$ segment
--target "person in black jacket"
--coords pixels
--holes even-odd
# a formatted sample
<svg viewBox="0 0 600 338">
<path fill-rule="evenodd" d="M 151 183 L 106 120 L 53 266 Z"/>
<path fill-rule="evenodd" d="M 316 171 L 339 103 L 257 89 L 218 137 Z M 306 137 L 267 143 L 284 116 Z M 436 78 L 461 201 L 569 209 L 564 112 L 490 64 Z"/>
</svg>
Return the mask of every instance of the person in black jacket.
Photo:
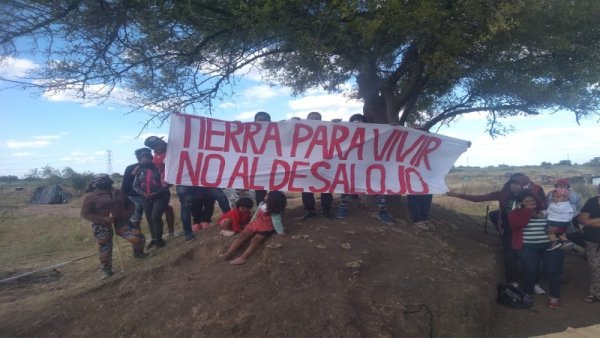
<svg viewBox="0 0 600 338">
<path fill-rule="evenodd" d="M 142 148 L 135 150 L 135 155 L 138 162 L 127 166 L 124 173 L 122 182 L 121 189 L 135 205 L 135 209 L 129 220 L 132 225 L 139 227 L 142 219 L 143 213 L 143 198 L 138 192 L 134 190 L 133 185 L 136 174 L 140 167 L 140 161 L 141 155 L 145 153 L 150 154 L 152 153 L 151 149 L 147 148 Z"/>
</svg>

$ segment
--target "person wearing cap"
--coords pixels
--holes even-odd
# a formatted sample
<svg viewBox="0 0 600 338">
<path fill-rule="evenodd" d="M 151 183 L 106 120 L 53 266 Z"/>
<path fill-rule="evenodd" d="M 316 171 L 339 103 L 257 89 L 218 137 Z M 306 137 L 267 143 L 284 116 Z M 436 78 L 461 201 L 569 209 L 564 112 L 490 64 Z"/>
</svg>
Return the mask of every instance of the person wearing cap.
<svg viewBox="0 0 600 338">
<path fill-rule="evenodd" d="M 582 208 L 578 218 L 579 223 L 583 226 L 587 262 L 590 270 L 590 286 L 588 295 L 584 298 L 584 302 L 589 303 L 593 303 L 600 302 L 600 185 L 597 185 L 597 191 L 598 195 L 587 200 Z"/>
<path fill-rule="evenodd" d="M 567 199 L 570 204 L 575 212 L 577 213 L 580 207 L 581 199 L 577 193 L 570 189 L 569 179 L 565 178 L 561 178 L 556 180 L 554 187 L 557 189 L 562 188 L 567 189 L 568 193 Z M 549 192 L 546 196 L 546 204 L 548 205 L 552 202 L 553 198 L 553 194 L 554 190 Z"/>
<path fill-rule="evenodd" d="M 271 122 L 271 117 L 269 113 L 262 111 L 260 111 L 255 114 L 254 118 L 254 122 Z M 258 205 L 262 202 L 263 202 L 267 193 L 267 190 L 255 190 L 255 195 L 256 205 Z"/>
<path fill-rule="evenodd" d="M 144 252 L 145 237 L 141 231 L 139 226 L 128 221 L 134 210 L 134 204 L 125 193 L 112 187 L 113 182 L 107 174 L 98 174 L 93 177 L 84 196 L 80 213 L 81 217 L 91 222 L 94 235 L 98 245 L 99 257 L 103 279 L 113 275 L 112 266 L 112 254 L 113 244 L 112 240 L 115 233 L 131 243 L 133 250 L 133 256 L 136 258 L 143 258 L 148 256 Z"/>
<path fill-rule="evenodd" d="M 149 148 L 153 150 L 153 164 L 157 167 L 159 171 L 161 176 L 161 180 L 166 187 L 169 194 L 169 201 L 170 199 L 170 192 L 168 188 L 170 186 L 165 183 L 165 165 L 164 161 L 166 157 L 167 145 L 168 145 L 166 141 L 164 141 L 162 137 L 150 136 L 144 140 L 144 145 Z M 167 204 L 164 212 L 169 233 L 169 237 L 175 237 L 175 231 L 174 227 L 175 219 L 174 210 L 171 205 Z"/>
<path fill-rule="evenodd" d="M 546 229 L 551 245 L 547 250 L 550 251 L 558 249 L 558 248 L 573 245 L 567 240 L 566 233 L 568 228 L 571 223 L 571 221 L 575 214 L 575 210 L 568 200 L 568 189 L 564 188 L 557 188 L 551 192 L 552 196 L 552 200 L 547 209 L 547 225 Z"/>
<path fill-rule="evenodd" d="M 141 148 L 134 151 L 135 157 L 136 155 L 137 162 L 126 167 L 123 178 L 121 189 L 129 198 L 133 202 L 135 206 L 134 212 L 130 218 L 130 222 L 138 226 L 139 227 L 142 219 L 143 213 L 143 198 L 133 187 L 135 176 L 140 166 L 140 154 L 145 153 L 151 154 L 151 148 Z"/>
<path fill-rule="evenodd" d="M 301 192 L 303 206 L 305 210 L 305 214 L 301 219 L 305 220 L 311 219 L 317 216 L 316 209 L 316 203 L 314 193 L 308 192 Z M 331 212 L 331 207 L 333 199 L 333 194 L 329 193 L 321 193 L 321 211 L 324 217 L 329 219 L 333 219 L 334 217 Z M 307 120 L 315 120 L 319 121 L 323 119 L 319 112 L 310 112 L 307 117 Z"/>
<path fill-rule="evenodd" d="M 168 188 L 161 178 L 161 174 L 158 168 L 153 164 L 153 155 L 145 152 L 140 155 L 140 167 L 135 176 L 133 187 L 143 198 L 143 205 L 147 223 L 148 223 L 152 239 L 147 248 L 156 246 L 160 248 L 166 245 L 163 239 L 163 226 L 162 215 L 165 211 L 170 199 L 170 194 Z"/>
</svg>

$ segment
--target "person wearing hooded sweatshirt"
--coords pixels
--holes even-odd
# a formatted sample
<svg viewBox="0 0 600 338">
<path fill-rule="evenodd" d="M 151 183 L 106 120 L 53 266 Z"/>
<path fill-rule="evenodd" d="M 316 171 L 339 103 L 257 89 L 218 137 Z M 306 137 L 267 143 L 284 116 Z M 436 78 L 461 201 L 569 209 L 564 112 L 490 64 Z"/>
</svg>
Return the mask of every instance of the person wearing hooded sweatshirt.
<svg viewBox="0 0 600 338">
<path fill-rule="evenodd" d="M 143 258 L 147 256 L 144 252 L 145 237 L 141 231 L 139 225 L 134 224 L 129 222 L 129 218 L 134 210 L 134 203 L 121 191 L 112 187 L 113 182 L 107 174 L 99 174 L 94 176 L 87 189 L 83 201 L 81 209 L 81 217 L 91 222 L 93 231 L 98 245 L 99 257 L 103 279 L 113 275 L 112 266 L 112 252 L 114 232 L 131 243 L 133 250 L 133 256 L 136 258 Z"/>
<path fill-rule="evenodd" d="M 139 193 L 143 199 L 144 212 L 151 234 L 152 239 L 147 248 L 155 246 L 161 248 L 166 244 L 162 237 L 163 235 L 163 226 L 162 215 L 169 203 L 170 195 L 168 188 L 163 182 L 160 171 L 152 162 L 153 158 L 152 154 L 144 153 L 140 155 L 140 167 L 135 177 L 133 186 L 135 191 Z"/>
<path fill-rule="evenodd" d="M 536 197 L 536 209 L 538 212 L 545 209 L 544 196 L 543 189 L 538 185 L 532 183 L 527 176 L 520 173 L 515 173 L 510 177 L 501 190 L 482 195 L 470 195 L 449 191 L 446 195 L 474 202 L 492 201 L 497 200 L 499 204 L 499 210 L 492 211 L 487 215 L 496 228 L 501 237 L 503 251 L 505 271 L 505 281 L 508 283 L 518 283 L 519 279 L 518 257 L 517 253 L 512 247 L 511 242 L 512 230 L 509 222 L 508 215 L 512 210 L 518 208 L 517 198 L 519 194 L 523 190 L 529 189 Z"/>
</svg>

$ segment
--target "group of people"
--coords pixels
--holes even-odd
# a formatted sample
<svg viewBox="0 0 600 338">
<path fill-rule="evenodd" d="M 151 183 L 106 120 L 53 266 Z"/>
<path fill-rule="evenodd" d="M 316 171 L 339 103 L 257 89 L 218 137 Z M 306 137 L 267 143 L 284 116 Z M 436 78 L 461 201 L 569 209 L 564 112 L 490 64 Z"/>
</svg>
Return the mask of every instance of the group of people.
<svg viewBox="0 0 600 338">
<path fill-rule="evenodd" d="M 143 258 L 147 256 L 143 249 L 155 248 L 160 249 L 166 245 L 163 235 L 164 228 L 163 215 L 165 215 L 169 237 L 177 236 L 174 226 L 175 221 L 174 210 L 170 203 L 172 186 L 165 181 L 165 159 L 168 145 L 166 141 L 156 136 L 150 136 L 144 142 L 145 147 L 135 150 L 136 162 L 126 168 L 120 190 L 113 187 L 113 182 L 107 174 L 100 174 L 93 177 L 84 200 L 81 212 L 82 217 L 91 222 L 99 248 L 103 277 L 112 276 L 112 239 L 115 233 L 132 243 L 135 258 Z M 248 248 L 240 255 L 231 260 L 231 264 L 243 264 L 246 260 L 257 248 L 260 243 L 273 234 L 284 235 L 284 231 L 281 216 L 286 206 L 286 199 L 284 194 L 278 191 L 255 190 L 255 198 L 257 207 L 255 214 L 250 216 L 255 203 L 248 197 L 242 197 L 237 200 L 232 208 L 228 199 L 222 189 L 196 186 L 179 186 L 174 187 L 180 203 L 180 216 L 185 240 L 193 240 L 197 232 L 210 226 L 216 201 L 223 213 L 218 222 L 223 236 L 230 236 L 240 233 L 226 252 L 222 254 L 223 258 L 230 259 L 245 242 L 250 241 Z M 432 195 L 408 196 L 408 206 L 414 222 L 420 229 L 431 230 L 434 228 L 427 222 Z M 329 193 L 321 193 L 321 214 L 328 219 L 344 219 L 348 214 L 348 206 L 352 198 L 357 196 L 342 194 L 340 204 L 334 217 L 332 210 L 333 195 Z M 309 220 L 317 217 L 315 195 L 309 192 L 303 192 L 302 200 L 305 213 L 302 219 Z M 383 223 L 389 225 L 394 223 L 386 208 L 386 197 L 381 195 L 376 197 L 378 212 L 376 217 Z M 151 236 L 147 247 L 143 246 L 146 240 L 141 230 L 140 225 L 144 214 Z M 271 115 L 262 111 L 255 114 L 254 122 L 271 122 Z M 367 123 L 363 114 L 356 114 L 350 117 L 350 122 Z M 307 120 L 322 120 L 320 112 L 312 112 L 307 115 Z"/>
<path fill-rule="evenodd" d="M 553 190 L 546 195 L 542 187 L 534 183 L 525 174 L 517 173 L 510 176 L 501 190 L 483 195 L 469 195 L 450 191 L 446 195 L 474 202 L 498 200 L 500 209 L 489 213 L 489 219 L 495 224 L 502 241 L 505 277 L 506 282 L 518 286 L 520 282 L 525 295 L 524 300 L 526 306 L 532 306 L 534 294 L 546 294 L 538 283 L 542 275 L 546 278 L 549 287 L 548 307 L 555 309 L 560 307 L 560 289 L 565 251 L 573 248 L 575 239 L 583 236 L 583 241 L 576 241 L 585 247 L 585 254 L 591 273 L 589 294 L 583 299 L 587 303 L 600 302 L 600 195 L 589 199 L 579 211 L 580 198 L 570 187 L 568 179 L 557 179 Z M 576 229 L 574 225 L 581 225 L 582 229 Z M 597 193 L 600 194 L 600 185 Z"/>
</svg>

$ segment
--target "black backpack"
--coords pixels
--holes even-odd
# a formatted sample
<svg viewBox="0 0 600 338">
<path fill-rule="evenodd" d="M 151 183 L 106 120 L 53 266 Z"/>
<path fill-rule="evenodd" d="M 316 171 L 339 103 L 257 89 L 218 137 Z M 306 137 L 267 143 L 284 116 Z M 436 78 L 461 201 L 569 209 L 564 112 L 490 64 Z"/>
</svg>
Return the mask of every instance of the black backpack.
<svg viewBox="0 0 600 338">
<path fill-rule="evenodd" d="M 515 309 L 526 309 L 531 307 L 533 303 L 527 303 L 524 301 L 525 293 L 510 283 L 498 285 L 497 290 L 497 303 L 504 306 Z"/>
</svg>

